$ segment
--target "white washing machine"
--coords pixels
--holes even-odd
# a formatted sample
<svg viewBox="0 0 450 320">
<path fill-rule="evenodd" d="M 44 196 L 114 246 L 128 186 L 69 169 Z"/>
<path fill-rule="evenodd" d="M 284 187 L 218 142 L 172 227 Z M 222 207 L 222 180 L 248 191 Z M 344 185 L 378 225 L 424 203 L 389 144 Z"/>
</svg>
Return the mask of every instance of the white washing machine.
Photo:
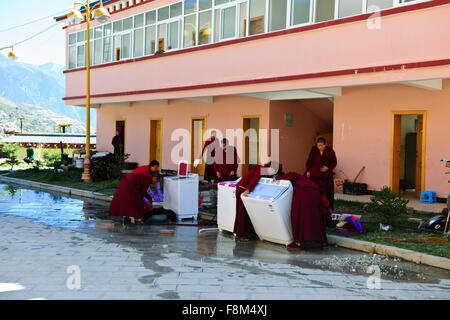
<svg viewBox="0 0 450 320">
<path fill-rule="evenodd" d="M 199 178 L 198 174 L 189 174 L 186 176 L 182 176 L 164 177 L 164 200 L 163 205 L 164 209 L 173 211 L 176 213 L 179 220 L 184 219 L 197 219 L 199 202 Z"/>
<path fill-rule="evenodd" d="M 240 177 L 237 181 L 220 182 L 218 185 L 218 190 L 217 213 L 217 217 L 218 229 L 234 233 L 234 229 L 236 214 L 236 192 L 237 184 L 241 179 Z"/>
<path fill-rule="evenodd" d="M 255 188 L 247 197 L 241 196 L 254 228 L 260 239 L 280 244 L 287 245 L 293 242 L 291 223 L 291 208 L 293 193 L 293 188 L 290 181 L 284 180 L 275 181 L 270 178 L 261 178 Z"/>
</svg>

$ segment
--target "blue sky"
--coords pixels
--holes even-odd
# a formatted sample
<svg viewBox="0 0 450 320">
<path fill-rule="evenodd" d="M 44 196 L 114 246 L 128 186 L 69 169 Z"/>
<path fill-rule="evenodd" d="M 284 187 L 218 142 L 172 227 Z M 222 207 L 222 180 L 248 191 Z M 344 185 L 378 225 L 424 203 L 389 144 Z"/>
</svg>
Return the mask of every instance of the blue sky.
<svg viewBox="0 0 450 320">
<path fill-rule="evenodd" d="M 5 32 L 1 32 L 7 28 L 25 23 L 57 13 L 61 14 L 62 11 L 69 11 L 73 6 L 73 0 L 1 0 L 0 2 L 0 47 L 8 46 L 27 38 L 51 25 L 55 23 L 53 17 L 46 18 L 42 21 L 10 31 Z M 37 65 L 43 64 L 50 62 L 65 65 L 65 38 L 63 28 L 64 24 L 60 24 L 39 36 L 15 48 L 16 54 L 20 56 L 20 61 Z M 9 52 L 4 50 L 1 54 L 6 54 Z"/>
</svg>

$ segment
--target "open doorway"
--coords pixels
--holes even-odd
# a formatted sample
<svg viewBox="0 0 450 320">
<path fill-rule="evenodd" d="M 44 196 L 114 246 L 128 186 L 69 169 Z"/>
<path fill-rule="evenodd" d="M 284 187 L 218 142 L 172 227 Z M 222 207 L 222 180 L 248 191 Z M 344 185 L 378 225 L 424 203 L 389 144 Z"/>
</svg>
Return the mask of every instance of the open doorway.
<svg viewBox="0 0 450 320">
<path fill-rule="evenodd" d="M 118 132 L 120 137 L 120 143 L 121 141 L 120 148 L 120 155 L 123 157 L 125 153 L 125 149 L 126 137 L 125 132 L 126 134 L 125 124 L 125 120 L 116 120 L 116 132 Z"/>
<path fill-rule="evenodd" d="M 160 119 L 151 119 L 150 122 L 149 146 L 149 162 L 153 160 L 157 160 L 160 164 L 162 167 L 162 120 Z"/>
<path fill-rule="evenodd" d="M 243 128 L 244 136 L 243 147 L 244 155 L 243 160 L 241 164 L 241 176 L 245 175 L 252 167 L 258 165 L 260 162 L 259 149 L 260 151 L 260 139 L 259 135 L 261 126 L 261 116 L 244 116 L 243 119 Z"/>
<path fill-rule="evenodd" d="M 424 189 L 425 181 L 425 136 L 426 112 L 393 112 L 392 148 L 391 187 L 394 192 L 402 192 L 406 195 L 418 197 Z"/>
<path fill-rule="evenodd" d="M 204 134 L 206 130 L 206 117 L 197 117 L 191 119 L 191 172 L 199 174 L 203 174 L 205 169 L 205 164 L 203 159 L 201 156 L 202 149 L 204 144 Z M 194 167 L 194 163 L 196 159 L 201 159 L 201 160 L 197 167 Z"/>
</svg>

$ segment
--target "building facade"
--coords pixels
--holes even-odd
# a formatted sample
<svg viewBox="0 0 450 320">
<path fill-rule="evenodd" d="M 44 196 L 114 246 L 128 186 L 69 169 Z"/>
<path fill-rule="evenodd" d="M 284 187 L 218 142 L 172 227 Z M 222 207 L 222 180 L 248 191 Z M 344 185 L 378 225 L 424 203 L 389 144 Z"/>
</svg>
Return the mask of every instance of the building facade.
<svg viewBox="0 0 450 320">
<path fill-rule="evenodd" d="M 442 198 L 450 192 L 441 158 L 450 158 L 449 122 L 450 116 L 450 0 L 415 1 L 395 0 L 202 0 L 121 1 L 103 1 L 111 16 L 110 21 L 102 26 L 92 21 L 91 44 L 92 104 L 98 109 L 97 150 L 112 150 L 111 141 L 117 130 L 124 137 L 125 151 L 131 155 L 130 160 L 143 164 L 154 158 L 161 160 L 163 168 L 174 169 L 173 151 L 178 142 L 173 133 L 179 128 L 191 133 L 190 152 L 183 156 L 193 162 L 210 130 L 215 129 L 225 134 L 227 129 L 255 129 L 257 139 L 239 137 L 230 142 L 238 147 L 242 159 L 241 171 L 246 172 L 249 162 L 263 162 L 278 142 L 279 157 L 286 169 L 303 172 L 307 155 L 317 136 L 325 135 L 332 144 L 338 156 L 337 176 L 352 180 L 362 166 L 367 167 L 359 179 L 373 190 L 389 184 L 393 189 L 433 190 Z M 85 59 L 86 36 L 84 23 L 66 27 L 67 38 L 66 103 L 70 105 L 85 105 Z M 272 129 L 279 130 L 276 136 L 265 134 Z"/>
</svg>

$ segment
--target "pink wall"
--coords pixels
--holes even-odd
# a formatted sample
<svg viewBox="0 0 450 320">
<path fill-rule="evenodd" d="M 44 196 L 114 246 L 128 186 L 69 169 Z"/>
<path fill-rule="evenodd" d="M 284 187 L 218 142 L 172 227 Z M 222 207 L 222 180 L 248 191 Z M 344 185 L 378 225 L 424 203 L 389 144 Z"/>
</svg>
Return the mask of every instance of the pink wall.
<svg viewBox="0 0 450 320">
<path fill-rule="evenodd" d="M 305 164 L 310 150 L 318 133 L 328 132 L 332 132 L 332 123 L 328 123 L 320 118 L 310 110 L 315 109 L 321 109 L 325 106 L 331 107 L 329 111 L 332 115 L 332 104 L 328 99 L 310 99 L 306 100 L 270 101 L 270 127 L 274 129 L 280 129 L 280 160 L 283 165 L 285 172 L 294 171 L 301 173 L 305 172 Z M 293 113 L 293 120 L 292 127 L 286 127 L 285 122 L 285 113 Z"/>
<path fill-rule="evenodd" d="M 449 176 L 444 174 L 446 170 L 440 159 L 445 158 L 450 159 L 450 131 L 449 127 L 450 111 L 449 105 L 450 97 L 450 80 L 443 81 L 443 90 L 427 90 L 398 84 L 344 88 L 342 97 L 335 97 L 334 116 L 334 146 L 338 159 L 337 176 L 353 179 L 362 166 L 367 166 L 361 177 L 361 181 L 368 184 L 369 189 L 378 189 L 390 183 L 391 139 L 392 111 L 406 111 L 423 110 L 427 111 L 427 122 L 425 188 L 437 192 L 439 197 L 446 197 L 450 192 Z"/>
<path fill-rule="evenodd" d="M 206 117 L 206 123 L 207 129 L 220 129 L 225 135 L 226 129 L 237 129 L 242 128 L 242 116 L 261 116 L 261 128 L 269 128 L 269 101 L 258 99 L 242 97 L 215 97 L 213 104 L 182 100 L 171 100 L 168 105 L 164 106 L 145 103 L 133 103 L 131 108 L 104 105 L 98 110 L 97 133 L 97 144 L 98 150 L 106 151 L 113 151 L 111 140 L 115 133 L 115 120 L 126 120 L 126 153 L 131 154 L 130 161 L 146 164 L 149 160 L 149 121 L 153 118 L 162 119 L 163 140 L 162 157 L 162 165 L 164 169 L 176 169 L 176 164 L 171 161 L 171 149 L 178 143 L 171 141 L 172 132 L 177 129 L 184 128 L 190 131 L 192 117 Z"/>
<path fill-rule="evenodd" d="M 94 69 L 92 73 L 92 94 L 101 94 L 166 88 L 285 76 L 413 62 L 447 59 L 450 51 L 450 42 L 442 40 L 447 38 L 450 27 L 450 5 L 398 14 L 381 18 L 381 29 L 369 30 L 365 21 L 332 26 L 320 29 L 263 39 L 210 49 L 170 56 Z M 67 73 L 66 95 L 70 97 L 85 96 L 85 71 Z M 327 85 L 325 78 L 315 82 L 316 87 Z M 270 88 L 269 84 L 260 86 L 261 92 Z M 222 88 L 218 88 L 214 94 L 226 94 Z M 360 76 L 352 76 L 358 80 Z"/>
</svg>

